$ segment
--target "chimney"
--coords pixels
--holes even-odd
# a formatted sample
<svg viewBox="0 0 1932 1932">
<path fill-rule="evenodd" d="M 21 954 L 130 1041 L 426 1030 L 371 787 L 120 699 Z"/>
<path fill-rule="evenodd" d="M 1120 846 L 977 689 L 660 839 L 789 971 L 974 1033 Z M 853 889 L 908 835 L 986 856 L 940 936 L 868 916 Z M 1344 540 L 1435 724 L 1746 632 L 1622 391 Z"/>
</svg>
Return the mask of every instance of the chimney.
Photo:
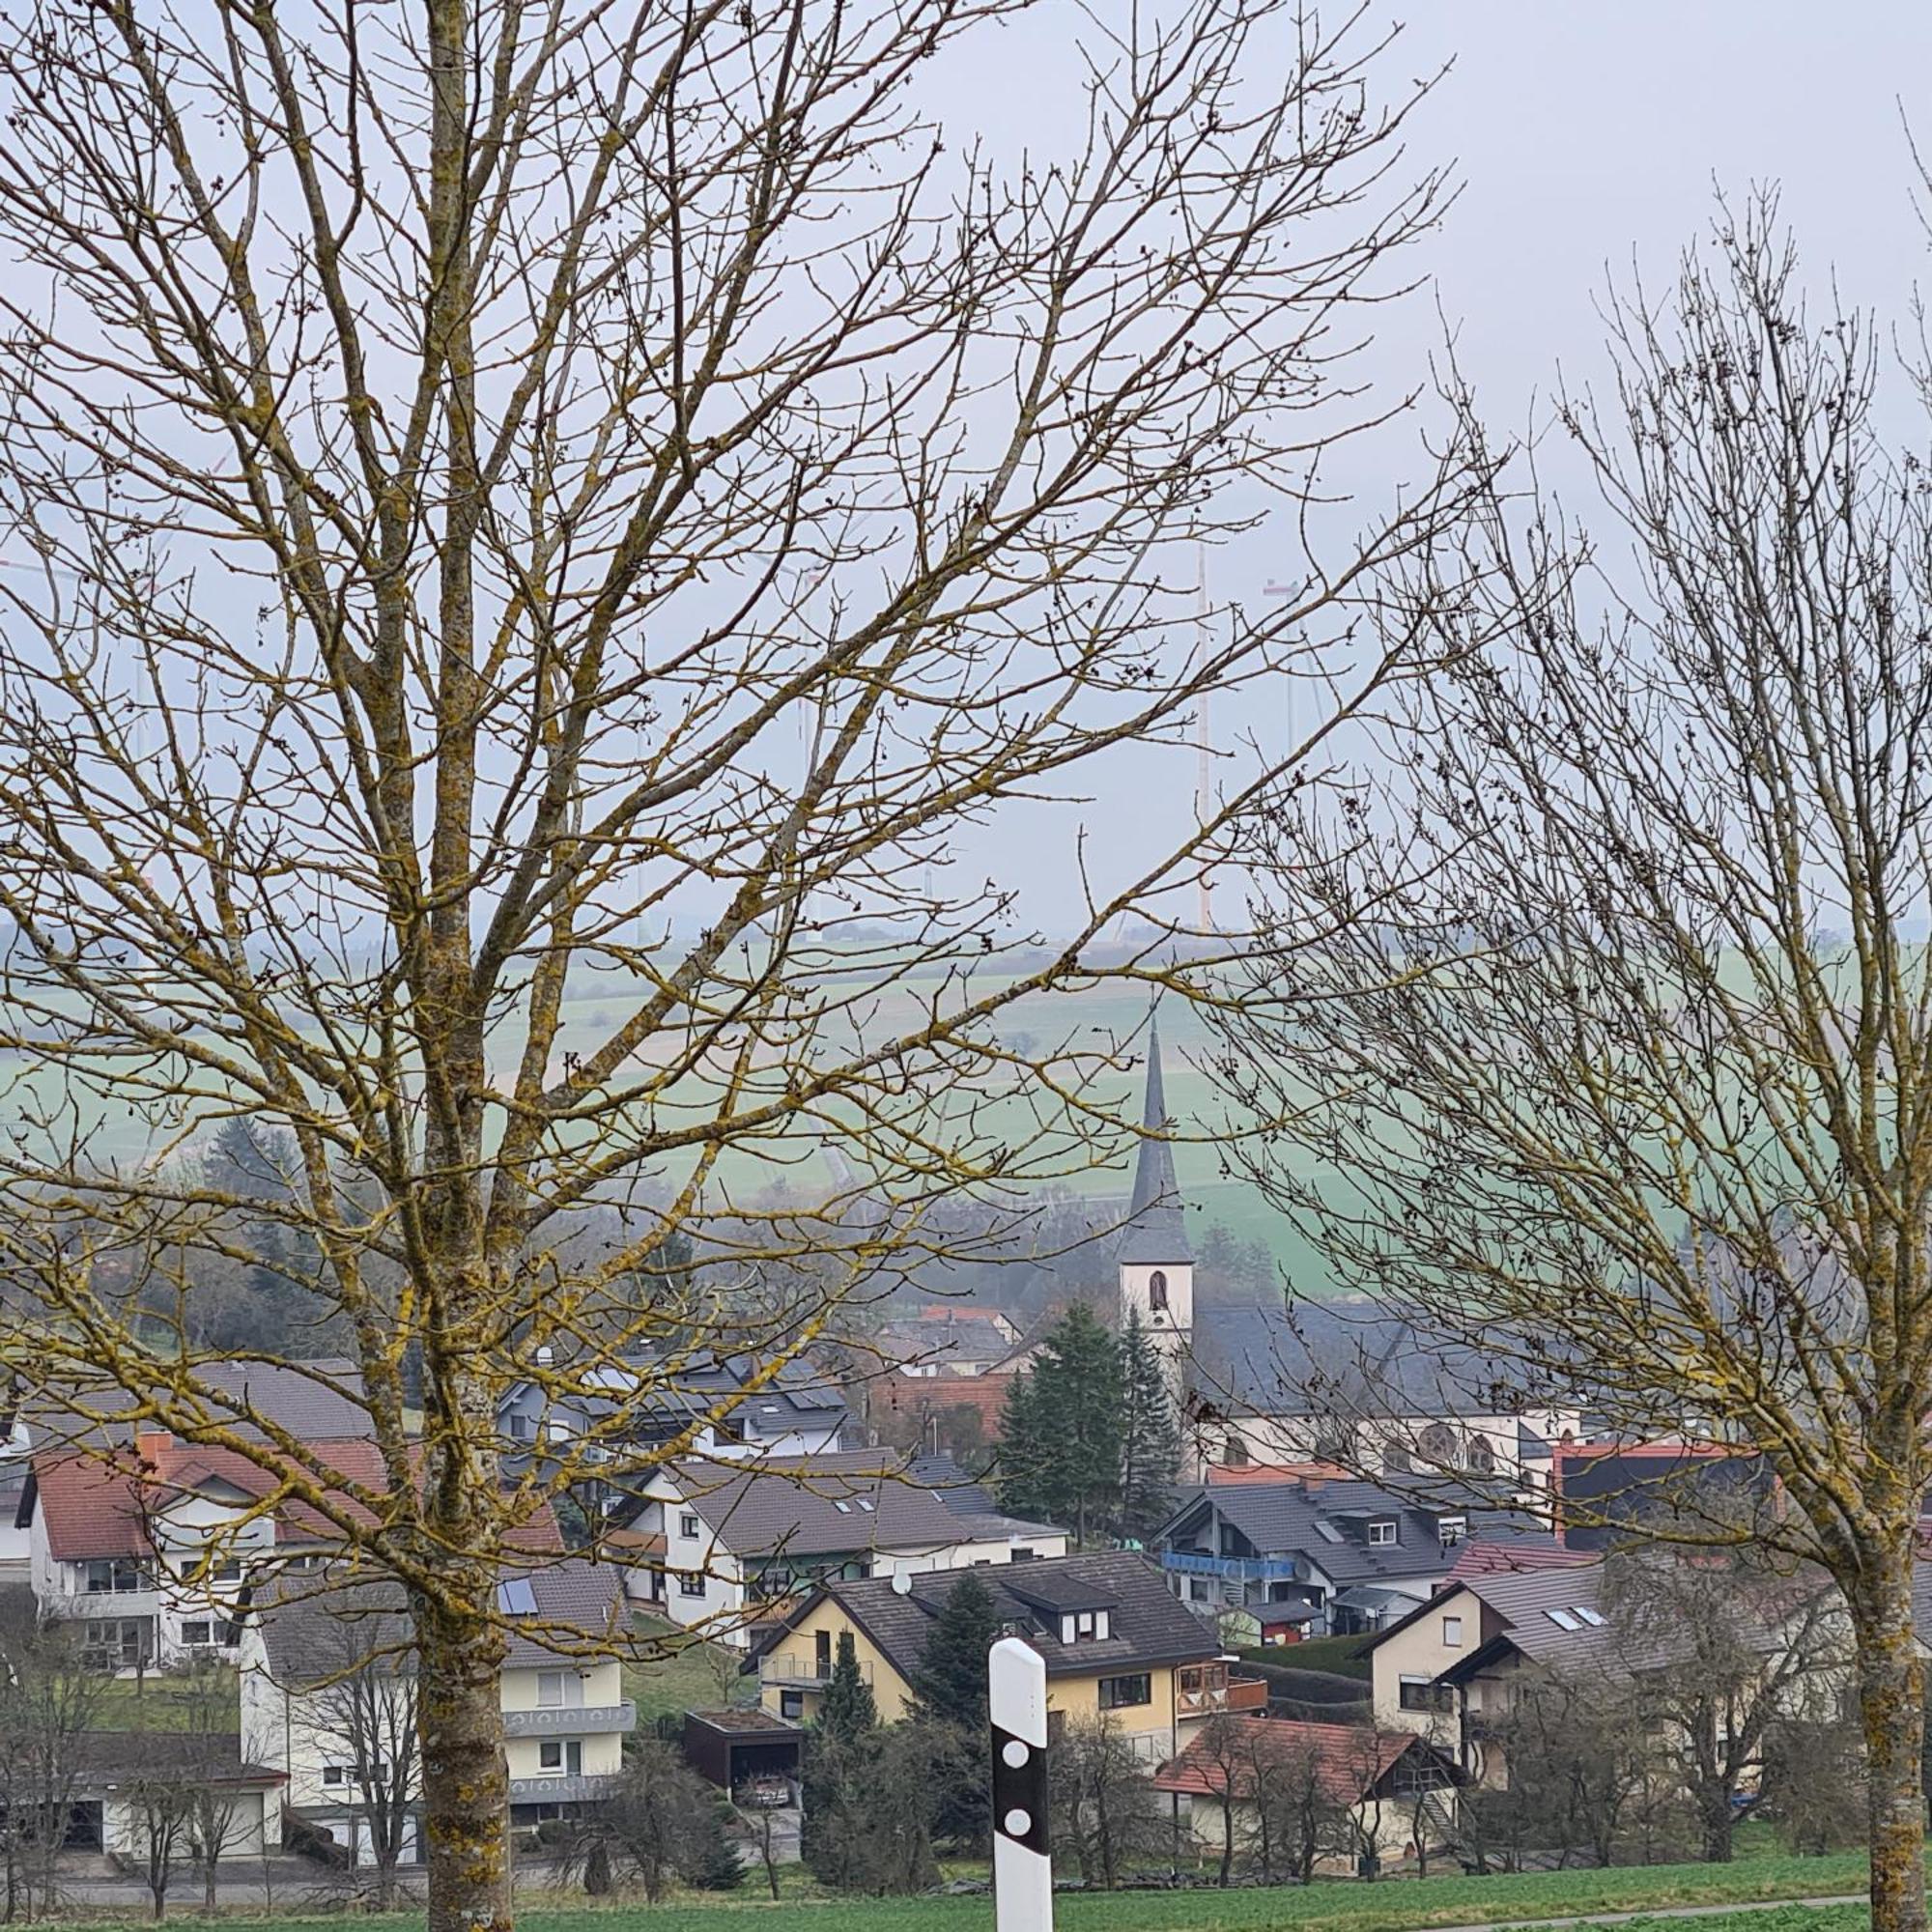
<svg viewBox="0 0 1932 1932">
<path fill-rule="evenodd" d="M 161 1454 L 173 1446 L 171 1433 L 151 1422 L 142 1422 L 135 1425 L 133 1447 L 138 1459 L 149 1463 L 157 1463 Z"/>
</svg>

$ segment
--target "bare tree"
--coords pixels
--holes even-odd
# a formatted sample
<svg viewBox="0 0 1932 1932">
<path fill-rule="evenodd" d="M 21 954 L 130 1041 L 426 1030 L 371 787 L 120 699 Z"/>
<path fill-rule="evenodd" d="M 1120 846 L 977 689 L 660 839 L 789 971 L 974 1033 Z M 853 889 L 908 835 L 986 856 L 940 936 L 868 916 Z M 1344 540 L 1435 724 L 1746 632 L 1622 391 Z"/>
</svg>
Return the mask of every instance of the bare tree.
<svg viewBox="0 0 1932 1932">
<path fill-rule="evenodd" d="M 193 1780 L 190 1791 L 189 1842 L 202 1876 L 204 1908 L 211 1917 L 216 1909 L 219 1865 L 223 1857 L 244 1834 L 247 1815 L 235 1782 L 216 1774 L 219 1761 L 232 1741 L 239 1746 L 239 1702 L 234 1670 L 211 1659 L 197 1659 L 178 1667 L 170 1676 L 168 1692 L 173 1727 L 205 1773 Z"/>
<path fill-rule="evenodd" d="M 185 1766 L 156 1766 L 128 1782 L 124 1796 L 133 1828 L 133 1857 L 150 1896 L 152 1918 L 158 1923 L 165 1916 L 167 1897 L 177 1866 L 189 1847 L 192 1820 L 196 1807 L 196 1775 Z"/>
<path fill-rule="evenodd" d="M 422 1790 L 418 1672 L 404 1619 L 398 1615 L 355 1616 L 347 1613 L 328 1619 L 328 1653 L 310 1660 L 311 1682 L 298 1690 L 292 1702 L 293 1723 L 306 1754 L 333 1770 L 363 1840 L 376 1880 L 376 1909 L 390 1910 L 396 1898 L 398 1870 L 411 1844 Z"/>
<path fill-rule="evenodd" d="M 1167 1840 L 1167 1829 L 1156 1808 L 1150 1765 L 1136 1752 L 1114 1714 L 1101 1712 L 1090 1722 L 1068 1724 L 1050 1751 L 1055 1844 L 1064 1853 L 1070 1854 L 1084 1882 L 1113 1890 L 1131 1860 L 1156 1852 Z"/>
<path fill-rule="evenodd" d="M 1811 1703 L 1806 1691 L 1843 1683 L 1851 1659 L 1838 1639 L 1843 1626 L 1842 1602 L 1829 1580 L 1747 1551 L 1690 1556 L 1665 1548 L 1640 1547 L 1615 1555 L 1606 1566 L 1602 1606 L 1609 1615 L 1618 1672 L 1634 1682 L 1646 1719 L 1657 1734 L 1660 1768 L 1671 1776 L 1695 1813 L 1704 1860 L 1727 1862 L 1732 1856 L 1738 1793 L 1764 1793 L 1769 1733 L 1780 1718 L 1802 1719 Z"/>
<path fill-rule="evenodd" d="M 1594 550 L 1544 497 L 1491 499 L 1458 538 L 1402 575 L 1395 621 L 1486 648 L 1404 707 L 1382 743 L 1400 776 L 1328 811 L 1257 826 L 1256 851 L 1285 948 L 1317 929 L 1332 937 L 1275 980 L 1276 1019 L 1230 1017 L 1223 1068 L 1244 1104 L 1283 1124 L 1269 1184 L 1312 1226 L 1343 1278 L 1411 1317 L 1506 1391 L 1575 1390 L 1631 1435 L 1690 1435 L 1763 1458 L 1788 1506 L 1772 1521 L 1698 1520 L 1697 1485 L 1685 1484 L 1670 1534 L 1767 1544 L 1823 1567 L 1843 1591 L 1856 1641 L 1869 1772 L 1873 1910 L 1879 1932 L 1924 1927 L 1921 1666 L 1910 1609 L 1917 1519 L 1932 1469 L 1932 965 L 1921 927 L 1932 891 L 1932 511 L 1918 452 L 1888 448 L 1873 423 L 1880 338 L 1858 315 L 1806 312 L 1774 209 L 1758 204 L 1686 264 L 1672 302 L 1639 295 L 1612 305 L 1615 398 L 1567 397 L 1559 418 L 1596 479 L 1617 548 Z M 1308 1151 L 1329 1189 L 1306 1185 Z"/>
<path fill-rule="evenodd" d="M 1265 1733 L 1251 1730 L 1249 1770 L 1255 1819 L 1255 1853 L 1264 1881 L 1285 1877 L 1306 1884 L 1312 1879 L 1323 1853 L 1336 1839 L 1340 1809 L 1323 1776 L 1319 1754 L 1305 1742 L 1289 1745 L 1271 1743 Z"/>
<path fill-rule="evenodd" d="M 418 1651 L 432 1932 L 509 1921 L 496 1584 L 518 1529 L 626 1433 L 624 1404 L 498 1494 L 496 1398 L 533 1378 L 566 1408 L 613 1357 L 645 1349 L 667 1378 L 693 1350 L 743 1350 L 779 1368 L 857 1287 L 877 1293 L 926 1252 L 931 1209 L 1115 1157 L 1128 1045 L 1045 1016 L 1021 1053 L 999 1024 L 1025 1001 L 1111 980 L 1185 994 L 1241 942 L 1185 929 L 1195 889 L 1243 805 L 1307 774 L 1327 732 L 1417 668 L 1406 646 L 1343 652 L 1368 574 L 1424 540 L 1463 478 L 1460 450 L 1342 555 L 1290 552 L 1297 593 L 1264 612 L 1195 611 L 1192 546 L 1317 500 L 1322 453 L 1378 415 L 1342 369 L 1363 306 L 1401 291 L 1403 244 L 1435 222 L 1445 184 L 1402 158 L 1411 70 L 1385 109 L 1374 38 L 1283 0 L 1185 0 L 1160 17 L 1079 14 L 1092 43 L 1025 157 L 963 139 L 930 106 L 1015 54 L 1018 0 L 695 0 L 683 7 L 436 0 L 406 14 L 39 0 L 0 36 L 0 235 L 15 267 L 5 294 L 0 910 L 9 923 L 4 1029 L 33 1117 L 5 1143 L 8 1351 L 86 1409 L 130 1394 L 146 1419 L 252 1456 L 409 1593 Z M 1049 936 L 967 856 L 982 823 L 1081 792 L 1109 752 L 1176 742 L 1200 699 L 1319 673 L 1319 717 L 1301 738 L 1236 757 L 1204 823 L 1149 838 L 1114 877 L 1090 853 Z M 209 1380 L 194 1306 L 199 1264 L 255 1263 L 268 1227 L 299 1307 L 284 1330 L 343 1336 L 356 1378 L 305 1370 L 364 1404 L 384 1469 L 372 1481 L 272 1424 L 236 1430 Z M 234 1119 L 259 1123 L 279 1185 L 224 1186 L 192 1151 Z M 695 1259 L 639 1300 L 641 1264 L 677 1238 Z M 600 1210 L 620 1236 L 572 1243 Z"/>
<path fill-rule="evenodd" d="M 108 1679 L 82 1666 L 78 1646 L 66 1628 L 41 1625 L 30 1595 L 24 1591 L 0 1593 L 0 1858 L 4 1858 L 4 1917 L 8 1921 L 52 1911 L 57 1899 L 57 1866 L 84 1772 L 84 1740 L 99 1713 Z"/>
</svg>

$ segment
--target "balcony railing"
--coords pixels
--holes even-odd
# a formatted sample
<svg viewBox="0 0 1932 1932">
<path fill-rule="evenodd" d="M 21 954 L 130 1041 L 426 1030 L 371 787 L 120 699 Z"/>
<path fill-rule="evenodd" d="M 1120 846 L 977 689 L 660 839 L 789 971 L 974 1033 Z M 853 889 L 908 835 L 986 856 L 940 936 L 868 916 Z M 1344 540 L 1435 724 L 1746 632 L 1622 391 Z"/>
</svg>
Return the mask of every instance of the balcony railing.
<svg viewBox="0 0 1932 1932">
<path fill-rule="evenodd" d="M 759 1661 L 759 1677 L 761 1684 L 770 1686 L 818 1688 L 830 1681 L 834 1666 L 830 1661 L 822 1661 L 810 1654 L 782 1653 L 767 1655 Z M 873 1680 L 870 1662 L 860 1662 L 858 1666 L 861 1679 L 869 1686 Z"/>
<path fill-rule="evenodd" d="M 1249 1557 L 1225 1557 L 1194 1552 L 1170 1550 L 1161 1553 L 1160 1561 L 1164 1569 L 1179 1574 L 1211 1577 L 1226 1580 L 1264 1582 L 1300 1579 L 1299 1558 L 1289 1554 Z"/>
<path fill-rule="evenodd" d="M 518 1737 L 619 1732 L 632 1732 L 638 1723 L 635 1703 L 627 1700 L 612 1705 L 535 1708 L 503 1712 L 503 1726 L 506 1737 Z"/>
<path fill-rule="evenodd" d="M 1265 1712 L 1268 1700 L 1268 1686 L 1264 1680 L 1244 1678 L 1222 1680 L 1209 1678 L 1198 1683 L 1186 1682 L 1189 1673 L 1182 1672 L 1176 1688 L 1176 1712 L 1178 1717 L 1187 1719 L 1236 1712 Z"/>
<path fill-rule="evenodd" d="M 613 1794 L 621 1780 L 614 1775 L 558 1775 L 509 1778 L 509 1798 L 512 1803 L 587 1803 L 600 1801 Z"/>
</svg>

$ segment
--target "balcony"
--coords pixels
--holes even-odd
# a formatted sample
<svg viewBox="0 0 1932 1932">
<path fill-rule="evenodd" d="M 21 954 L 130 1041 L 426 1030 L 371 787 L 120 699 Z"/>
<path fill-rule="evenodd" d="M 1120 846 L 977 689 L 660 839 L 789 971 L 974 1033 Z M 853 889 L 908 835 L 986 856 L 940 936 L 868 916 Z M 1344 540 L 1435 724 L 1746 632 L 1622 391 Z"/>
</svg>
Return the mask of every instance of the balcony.
<svg viewBox="0 0 1932 1932">
<path fill-rule="evenodd" d="M 1182 1575 L 1208 1577 L 1224 1580 L 1263 1583 L 1302 1580 L 1299 1559 L 1289 1554 L 1247 1557 L 1223 1557 L 1195 1552 L 1171 1550 L 1161 1552 L 1160 1561 L 1164 1570 Z"/>
<path fill-rule="evenodd" d="M 1269 1686 L 1261 1678 L 1231 1677 L 1222 1663 L 1180 1668 L 1176 1674 L 1175 1709 L 1178 1718 L 1186 1719 L 1231 1713 L 1266 1712 Z"/>
<path fill-rule="evenodd" d="M 556 1804 L 599 1802 L 614 1794 L 620 1780 L 616 1775 L 555 1775 L 509 1778 L 509 1799 L 513 1804 L 527 1803 Z"/>
<path fill-rule="evenodd" d="M 550 1707 L 505 1711 L 503 1715 L 504 1735 L 509 1738 L 619 1732 L 629 1733 L 637 1727 L 637 1714 L 634 1702 L 626 1700 L 616 1704 L 600 1706 Z"/>
<path fill-rule="evenodd" d="M 820 1660 L 813 1654 L 781 1653 L 767 1655 L 759 1660 L 759 1680 L 762 1685 L 774 1687 L 821 1689 L 829 1680 L 834 1666 L 830 1660 Z M 869 1686 L 873 1680 L 870 1662 L 860 1662 L 858 1667 L 861 1680 Z"/>
</svg>

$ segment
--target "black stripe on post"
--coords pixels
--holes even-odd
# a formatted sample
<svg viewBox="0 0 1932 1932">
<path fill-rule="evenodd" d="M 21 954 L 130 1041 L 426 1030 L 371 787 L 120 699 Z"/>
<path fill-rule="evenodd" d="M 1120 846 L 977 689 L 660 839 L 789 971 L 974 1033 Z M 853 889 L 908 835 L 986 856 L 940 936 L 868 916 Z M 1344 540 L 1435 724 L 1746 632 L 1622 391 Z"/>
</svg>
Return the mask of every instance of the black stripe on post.
<svg viewBox="0 0 1932 1932">
<path fill-rule="evenodd" d="M 993 1821 L 997 1833 L 1045 1858 L 1049 1853 L 1047 1752 L 995 1724 L 992 1728 L 992 1778 Z M 1024 1821 L 1024 1830 L 1012 1829 Z"/>
</svg>

